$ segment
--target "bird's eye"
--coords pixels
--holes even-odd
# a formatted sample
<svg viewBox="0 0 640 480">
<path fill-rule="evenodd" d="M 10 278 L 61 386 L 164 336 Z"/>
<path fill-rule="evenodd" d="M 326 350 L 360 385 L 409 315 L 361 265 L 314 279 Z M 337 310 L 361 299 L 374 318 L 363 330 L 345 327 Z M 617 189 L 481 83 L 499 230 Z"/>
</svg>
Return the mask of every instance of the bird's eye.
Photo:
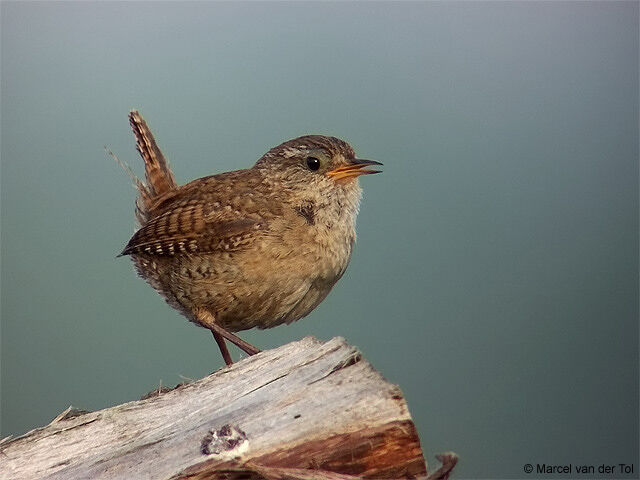
<svg viewBox="0 0 640 480">
<path fill-rule="evenodd" d="M 318 158 L 314 157 L 309 157 L 306 159 L 306 163 L 309 169 L 313 171 L 317 171 L 320 167 L 320 162 Z"/>
</svg>

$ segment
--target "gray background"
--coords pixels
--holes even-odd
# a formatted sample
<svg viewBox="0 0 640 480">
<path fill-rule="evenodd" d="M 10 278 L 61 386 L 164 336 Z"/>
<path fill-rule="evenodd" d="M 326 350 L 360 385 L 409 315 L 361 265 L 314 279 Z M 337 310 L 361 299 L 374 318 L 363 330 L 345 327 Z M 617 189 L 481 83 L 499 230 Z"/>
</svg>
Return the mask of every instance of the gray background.
<svg viewBox="0 0 640 480">
<path fill-rule="evenodd" d="M 376 368 L 404 390 L 430 463 L 438 451 L 455 450 L 462 458 L 456 477 L 522 477 L 523 463 L 634 463 L 638 469 L 638 2 L 445 3 L 2 3 L 2 48 L 2 435 L 17 434 L 47 422 L 70 404 L 94 410 L 137 398 L 159 384 L 173 385 L 185 377 L 200 378 L 222 365 L 211 335 L 188 324 L 134 274 L 128 258 L 115 258 L 133 231 L 133 190 L 127 177 L 103 151 L 105 144 L 141 172 L 126 116 L 130 107 L 141 109 L 181 182 L 216 172 L 250 166 L 267 148 L 306 132 L 332 134 L 352 142 L 360 156 L 384 161 L 384 174 L 362 179 L 365 195 L 358 224 L 359 241 L 349 270 L 325 302 L 307 318 L 289 327 L 244 333 L 245 339 L 267 349 L 311 334 L 325 340 L 340 334 L 359 347 Z"/>
</svg>

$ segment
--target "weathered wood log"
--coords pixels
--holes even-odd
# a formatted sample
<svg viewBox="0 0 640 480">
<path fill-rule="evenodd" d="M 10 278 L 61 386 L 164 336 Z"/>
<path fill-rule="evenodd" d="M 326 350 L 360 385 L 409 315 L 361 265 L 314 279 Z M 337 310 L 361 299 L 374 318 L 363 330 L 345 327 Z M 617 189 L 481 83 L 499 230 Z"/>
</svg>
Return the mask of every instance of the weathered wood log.
<svg viewBox="0 0 640 480">
<path fill-rule="evenodd" d="M 264 352 L 222 369 L 202 379 L 147 398 L 95 412 L 65 411 L 47 426 L 33 430 L 20 437 L 0 441 L 0 479 L 184 479 L 267 479 L 344 480 L 358 478 L 426 478 L 427 472 L 418 437 L 399 387 L 390 384 L 363 359 L 359 351 L 339 338 L 323 343 L 308 337 L 276 349 Z M 455 454 L 442 457 L 443 467 L 429 478 L 446 479 L 455 464 Z"/>
</svg>

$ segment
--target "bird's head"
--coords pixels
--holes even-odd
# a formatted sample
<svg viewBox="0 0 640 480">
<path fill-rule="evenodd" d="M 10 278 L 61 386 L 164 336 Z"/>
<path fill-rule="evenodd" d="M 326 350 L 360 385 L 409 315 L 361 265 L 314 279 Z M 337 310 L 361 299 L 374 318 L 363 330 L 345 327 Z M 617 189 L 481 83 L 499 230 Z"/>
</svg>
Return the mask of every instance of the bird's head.
<svg viewBox="0 0 640 480">
<path fill-rule="evenodd" d="M 307 188 L 334 189 L 359 191 L 357 178 L 362 175 L 380 173 L 380 170 L 373 170 L 366 168 L 372 165 L 383 165 L 379 162 L 370 160 L 358 159 L 352 147 L 344 141 L 334 137 L 315 135 L 309 135 L 296 138 L 283 143 L 269 150 L 256 164 L 254 168 L 265 170 L 286 184 L 295 184 L 298 188 Z"/>
</svg>

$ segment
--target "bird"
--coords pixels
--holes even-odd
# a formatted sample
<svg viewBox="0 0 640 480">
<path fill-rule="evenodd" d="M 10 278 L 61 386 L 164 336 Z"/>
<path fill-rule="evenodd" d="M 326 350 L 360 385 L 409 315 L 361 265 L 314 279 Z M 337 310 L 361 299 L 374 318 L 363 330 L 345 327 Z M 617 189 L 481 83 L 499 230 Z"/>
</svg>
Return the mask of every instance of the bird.
<svg viewBox="0 0 640 480">
<path fill-rule="evenodd" d="M 290 323 L 306 316 L 322 302 L 345 272 L 352 254 L 356 237 L 355 226 L 362 193 L 358 177 L 381 172 L 370 167 L 383 164 L 376 161 L 357 158 L 353 148 L 343 140 L 325 135 L 306 135 L 284 142 L 266 152 L 252 167 L 203 177 L 178 186 L 169 164 L 157 144 L 146 122 L 137 110 L 130 110 L 129 120 L 136 139 L 136 147 L 144 162 L 145 180 L 138 179 L 127 165 L 120 163 L 132 177 L 138 193 L 135 205 L 135 215 L 139 226 L 120 254 L 131 258 L 138 274 L 174 308 L 195 324 L 211 331 L 226 364 L 234 363 L 225 341 L 230 341 L 250 356 L 259 353 L 259 349 L 234 334 L 252 328 L 264 329 Z"/>
</svg>

